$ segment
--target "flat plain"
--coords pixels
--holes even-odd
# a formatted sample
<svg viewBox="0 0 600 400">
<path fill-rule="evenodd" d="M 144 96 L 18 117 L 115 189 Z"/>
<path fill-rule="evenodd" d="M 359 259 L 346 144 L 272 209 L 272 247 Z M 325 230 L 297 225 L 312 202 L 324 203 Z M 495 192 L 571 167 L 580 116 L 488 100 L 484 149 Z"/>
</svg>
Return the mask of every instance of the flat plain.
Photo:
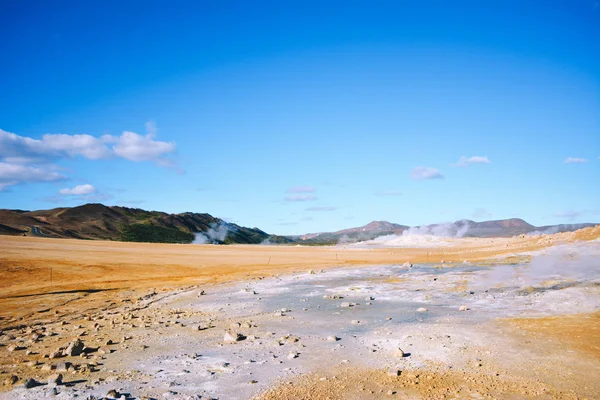
<svg viewBox="0 0 600 400">
<path fill-rule="evenodd" d="M 171 245 L 0 236 L 0 366 L 1 398 L 143 398 L 294 399 L 445 398 L 600 398 L 600 331 L 599 226 L 574 232 L 551 235 L 480 239 L 450 239 L 435 247 L 403 248 L 350 245 L 341 246 Z"/>
</svg>

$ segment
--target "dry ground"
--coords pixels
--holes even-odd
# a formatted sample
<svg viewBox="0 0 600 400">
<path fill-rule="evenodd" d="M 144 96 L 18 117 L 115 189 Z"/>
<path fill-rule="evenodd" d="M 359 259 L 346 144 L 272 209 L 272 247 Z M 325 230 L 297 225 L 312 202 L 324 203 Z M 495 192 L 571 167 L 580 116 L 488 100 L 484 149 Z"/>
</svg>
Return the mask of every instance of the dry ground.
<svg viewBox="0 0 600 400">
<path fill-rule="evenodd" d="M 177 288 L 226 282 L 246 281 L 311 269 L 324 269 L 340 266 L 415 263 L 445 263 L 475 261 L 480 263 L 517 262 L 527 257 L 519 254 L 542 249 L 555 244 L 600 238 L 600 226 L 575 232 L 537 237 L 518 237 L 502 239 L 460 239 L 451 247 L 431 249 L 326 247 L 258 246 L 167 245 L 0 236 L 0 331 L 14 331 L 38 322 L 56 324 L 70 315 L 99 315 L 105 313 L 117 313 L 134 299 L 156 288 L 165 295 Z M 260 395 L 264 399 L 310 399 L 417 398 L 462 398 L 464 393 L 477 393 L 478 398 L 586 398 L 588 392 L 600 394 L 599 384 L 585 385 L 590 373 L 566 377 L 563 371 L 542 365 L 538 368 L 511 366 L 511 374 L 495 374 L 506 367 L 499 359 L 498 366 L 470 371 L 452 371 L 431 364 L 427 370 L 413 371 L 397 377 L 389 377 L 385 371 L 352 367 L 331 371 L 316 371 L 290 382 L 282 382 Z M 506 331 L 525 351 L 543 358 L 544 354 L 558 351 L 565 352 L 565 364 L 574 357 L 583 363 L 570 365 L 575 369 L 589 365 L 597 367 L 600 356 L 600 313 L 536 319 L 526 318 L 498 321 L 498 329 Z M 10 363 L 12 355 L 2 351 L 0 364 Z"/>
</svg>

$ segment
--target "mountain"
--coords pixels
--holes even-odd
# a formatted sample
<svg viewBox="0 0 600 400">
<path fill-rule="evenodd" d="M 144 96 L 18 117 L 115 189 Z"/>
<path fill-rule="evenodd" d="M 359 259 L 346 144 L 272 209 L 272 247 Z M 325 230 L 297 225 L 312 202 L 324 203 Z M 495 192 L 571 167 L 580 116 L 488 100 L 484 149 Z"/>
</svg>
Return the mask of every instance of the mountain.
<svg viewBox="0 0 600 400">
<path fill-rule="evenodd" d="M 311 245 L 323 245 L 370 240 L 380 236 L 405 234 L 426 234 L 440 236 L 463 237 L 509 237 L 522 234 L 544 234 L 571 231 L 597 225 L 593 223 L 577 224 L 566 224 L 537 227 L 517 218 L 496 220 L 477 222 L 470 220 L 461 220 L 451 223 L 426 225 L 413 227 L 382 221 L 374 221 L 364 226 L 337 231 L 308 234 L 296 237 L 300 243 Z"/>
<path fill-rule="evenodd" d="M 25 235 L 60 238 L 93 239 L 145 242 L 190 243 L 196 239 L 203 243 L 215 243 L 226 244 L 235 243 L 256 244 L 266 241 L 273 243 L 290 243 L 290 239 L 269 234 L 257 228 L 249 228 L 226 222 L 209 214 L 193 213 L 168 214 L 163 212 L 116 206 L 106 206 L 102 204 L 93 203 L 75 207 L 33 211 L 0 209 L 0 234 L 9 235 Z"/>
<path fill-rule="evenodd" d="M 379 236 L 398 234 L 403 234 L 401 233 L 410 227 L 384 221 L 374 221 L 361 227 L 359 227 L 346 229 L 335 232 L 330 232 L 302 235 L 298 239 L 306 244 L 335 244 L 341 242 L 356 242 L 374 239 Z"/>
</svg>

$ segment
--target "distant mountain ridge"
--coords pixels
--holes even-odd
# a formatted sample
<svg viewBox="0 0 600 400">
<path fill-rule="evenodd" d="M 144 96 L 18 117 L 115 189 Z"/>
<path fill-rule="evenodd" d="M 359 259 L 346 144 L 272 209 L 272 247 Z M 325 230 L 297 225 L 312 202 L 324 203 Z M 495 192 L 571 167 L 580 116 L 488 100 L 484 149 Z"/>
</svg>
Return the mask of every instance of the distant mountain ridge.
<svg viewBox="0 0 600 400">
<path fill-rule="evenodd" d="M 331 244 L 371 240 L 381 236 L 390 235 L 412 234 L 431 234 L 439 236 L 484 237 L 509 237 L 522 234 L 545 234 L 572 231 L 597 225 L 593 223 L 550 225 L 539 227 L 534 226 L 519 218 L 510 218 L 512 219 L 494 220 L 478 222 L 466 219 L 444 224 L 434 224 L 412 227 L 393 223 L 386 221 L 374 221 L 360 227 L 346 229 L 334 232 L 323 232 L 298 236 L 299 243 L 310 244 Z"/>
<path fill-rule="evenodd" d="M 570 231 L 597 225 L 592 223 L 552 225 L 537 227 L 517 218 L 477 222 L 470 220 L 462 220 L 445 224 L 434 224 L 414 227 L 383 221 L 373 221 L 363 226 L 332 232 L 325 232 L 294 236 L 281 236 L 269 234 L 257 228 L 249 228 L 230 223 L 206 213 L 197 213 L 187 212 L 176 214 L 117 206 L 107 206 L 97 203 L 89 203 L 81 206 L 32 211 L 0 209 L 0 235 L 19 235 L 61 238 L 92 239 L 141 242 L 186 243 L 245 244 L 279 244 L 294 243 L 310 245 L 323 245 L 371 240 L 381 236 L 409 234 L 431 234 L 439 236 L 480 237 L 507 237 L 523 234 L 543 234 Z"/>
<path fill-rule="evenodd" d="M 268 240 L 271 243 L 287 243 L 291 240 L 281 236 L 271 235 L 257 228 L 249 228 L 226 222 L 209 214 L 188 212 L 176 214 L 117 206 L 106 206 L 95 202 L 75 207 L 33 211 L 0 209 L 0 234 L 11 235 L 25 235 L 62 238 L 92 239 L 147 242 L 192 243 L 200 232 L 203 243 L 215 243 L 226 244 L 230 243 L 257 244 Z"/>
</svg>

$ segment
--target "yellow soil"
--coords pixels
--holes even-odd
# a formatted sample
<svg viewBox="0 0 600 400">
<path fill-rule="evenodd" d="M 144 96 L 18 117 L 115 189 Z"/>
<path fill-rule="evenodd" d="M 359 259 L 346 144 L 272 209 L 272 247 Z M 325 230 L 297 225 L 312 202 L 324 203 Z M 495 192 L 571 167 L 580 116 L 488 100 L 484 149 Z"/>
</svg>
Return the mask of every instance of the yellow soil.
<svg viewBox="0 0 600 400">
<path fill-rule="evenodd" d="M 521 334 L 527 336 L 530 340 L 553 339 L 565 346 L 588 354 L 600 360 L 600 311 L 594 313 L 535 318 L 523 318 L 507 319 L 503 321 L 520 330 Z"/>
<path fill-rule="evenodd" d="M 484 239 L 454 239 L 455 246 L 440 248 L 378 248 L 362 249 L 339 247 L 268 246 L 237 245 L 227 246 L 155 244 L 0 236 L 0 316 L 21 317 L 44 307 L 71 301 L 74 294 L 104 301 L 114 295 L 107 289 L 139 289 L 173 287 L 254 279 L 284 273 L 353 265 L 369 265 L 410 262 L 417 263 L 443 263 L 470 261 L 481 261 L 511 256 L 517 252 L 537 250 L 557 243 L 600 238 L 600 225 L 575 232 L 537 237 L 523 237 Z"/>
</svg>

